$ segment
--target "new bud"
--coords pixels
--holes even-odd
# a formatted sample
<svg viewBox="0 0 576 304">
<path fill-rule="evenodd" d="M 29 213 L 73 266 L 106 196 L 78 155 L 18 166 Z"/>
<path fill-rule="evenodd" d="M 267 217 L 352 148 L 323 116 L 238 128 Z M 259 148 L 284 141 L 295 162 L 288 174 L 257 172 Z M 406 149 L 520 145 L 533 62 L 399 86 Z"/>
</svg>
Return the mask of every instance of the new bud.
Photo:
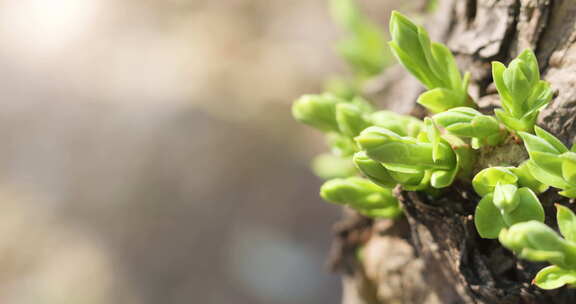
<svg viewBox="0 0 576 304">
<path fill-rule="evenodd" d="M 454 168 L 456 164 L 456 158 L 454 153 L 448 145 L 444 143 L 440 143 L 437 148 L 438 150 L 438 157 L 435 161 L 433 154 L 434 145 L 432 143 L 420 142 L 413 138 L 400 136 L 392 131 L 378 127 L 370 127 L 363 131 L 356 139 L 356 141 L 361 149 L 365 150 L 367 155 L 371 158 L 382 163 L 388 168 L 394 167 L 399 169 L 394 171 L 424 170 L 429 169 L 450 170 Z"/>
<path fill-rule="evenodd" d="M 484 169 L 477 174 L 473 179 L 472 184 L 474 189 L 480 196 L 484 196 L 490 193 L 494 192 L 495 188 L 499 184 L 503 185 L 508 184 L 516 185 L 518 179 L 508 168 L 502 167 L 492 167 Z"/>
<path fill-rule="evenodd" d="M 499 239 L 500 243 L 505 247 L 511 250 L 521 258 L 537 262 L 547 261 L 563 268 L 572 268 L 576 267 L 576 245 L 563 239 L 553 230 L 544 223 L 537 221 L 528 221 L 513 225 L 509 229 L 505 229 L 500 232 Z"/>
<path fill-rule="evenodd" d="M 501 131 L 498 121 L 493 116 L 484 115 L 476 110 L 468 107 L 458 107 L 435 115 L 433 117 L 434 122 L 445 129 L 450 133 L 457 136 L 473 138 L 482 145 L 496 145 L 503 141 L 505 135 Z"/>
<path fill-rule="evenodd" d="M 364 114 L 356 105 L 348 103 L 339 103 L 336 107 L 336 120 L 339 127 L 341 133 L 345 135 L 351 137 L 356 137 L 359 133 L 370 125 L 368 121 L 364 118 Z"/>
<path fill-rule="evenodd" d="M 302 123 L 307 124 L 320 130 L 325 132 L 334 131 L 338 132 L 339 130 L 338 124 L 336 120 L 336 105 L 341 101 L 334 97 L 326 95 L 304 95 L 295 101 L 292 108 L 292 113 L 295 119 Z"/>
<path fill-rule="evenodd" d="M 462 78 L 452 54 L 446 46 L 439 43 L 431 42 L 425 29 L 416 25 L 400 13 L 393 11 L 390 23 L 390 32 L 392 39 L 389 44 L 393 53 L 403 66 L 429 90 L 419 98 L 418 102 L 433 112 L 439 112 L 453 107 L 473 105 L 469 99 L 467 92 L 467 77 Z"/>
<path fill-rule="evenodd" d="M 344 179 L 334 179 L 326 182 L 320 189 L 320 194 L 322 198 L 329 202 L 349 206 L 356 209 L 366 210 L 371 209 L 381 209 L 398 206 L 398 200 L 394 196 L 391 189 L 381 187 L 365 179 L 357 177 L 351 177 Z"/>
<path fill-rule="evenodd" d="M 531 50 L 526 49 L 522 54 L 512 61 L 508 67 L 499 62 L 493 62 L 492 67 L 492 72 L 495 84 L 501 99 L 503 110 L 498 109 L 495 112 L 500 121 L 510 129 L 518 131 L 531 132 L 534 126 L 537 117 L 540 110 L 548 104 L 552 97 L 553 93 L 549 83 L 541 80 L 540 79 L 539 69 L 536 57 Z"/>
<path fill-rule="evenodd" d="M 375 183 L 383 187 L 392 188 L 398 183 L 390 174 L 388 170 L 380 163 L 369 158 L 364 151 L 354 153 L 353 161 L 356 166 L 361 172 L 365 176 Z"/>
</svg>

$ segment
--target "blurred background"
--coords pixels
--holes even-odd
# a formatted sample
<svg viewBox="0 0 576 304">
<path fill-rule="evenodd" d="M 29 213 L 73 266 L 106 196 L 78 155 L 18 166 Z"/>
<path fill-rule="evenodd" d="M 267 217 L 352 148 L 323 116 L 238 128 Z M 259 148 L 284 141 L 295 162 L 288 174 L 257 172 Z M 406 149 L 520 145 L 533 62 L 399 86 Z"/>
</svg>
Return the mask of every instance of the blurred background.
<svg viewBox="0 0 576 304">
<path fill-rule="evenodd" d="M 250 304 L 339 303 L 340 287 L 338 276 L 330 273 L 323 266 L 331 241 L 331 226 L 339 217 L 339 208 L 323 203 L 317 195 L 321 181 L 310 172 L 309 163 L 312 156 L 326 149 L 319 133 L 292 121 L 290 103 L 301 94 L 321 92 L 324 78 L 347 71 L 333 47 L 341 32 L 331 21 L 325 0 L 0 0 L 0 205 L 0 303 L 21 304 L 195 303 Z M 358 2 L 384 27 L 395 1 L 367 0 Z M 404 1 L 403 8 L 420 5 L 421 0 Z"/>
</svg>

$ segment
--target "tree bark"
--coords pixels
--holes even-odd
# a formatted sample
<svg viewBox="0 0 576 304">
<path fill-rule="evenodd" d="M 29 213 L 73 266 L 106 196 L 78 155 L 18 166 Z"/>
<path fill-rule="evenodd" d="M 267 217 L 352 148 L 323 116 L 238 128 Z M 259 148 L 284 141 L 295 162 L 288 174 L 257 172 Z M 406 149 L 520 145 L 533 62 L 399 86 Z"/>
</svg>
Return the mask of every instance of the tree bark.
<svg viewBox="0 0 576 304">
<path fill-rule="evenodd" d="M 344 304 L 416 303 L 576 303 L 576 291 L 566 288 L 550 291 L 544 291 L 532 285 L 531 281 L 537 271 L 546 265 L 518 260 L 495 240 L 487 240 L 479 238 L 473 223 L 473 213 L 479 199 L 468 182 L 460 181 L 449 188 L 441 198 L 432 199 L 420 193 L 395 190 L 405 210 L 405 217 L 395 222 L 384 220 L 372 221 L 347 210 L 344 221 L 336 225 L 336 234 L 330 263 L 334 269 L 344 273 Z M 427 28 L 434 39 L 445 42 L 454 53 L 462 70 L 471 72 L 470 93 L 484 112 L 490 113 L 499 103 L 491 77 L 491 61 L 496 60 L 507 63 L 526 48 L 532 48 L 538 57 L 542 78 L 550 82 L 557 93 L 548 107 L 541 113 L 538 124 L 569 144 L 576 140 L 576 0 L 441 0 L 438 11 L 428 18 Z M 390 68 L 370 92 L 386 108 L 421 116 L 426 113 L 415 104 L 416 97 L 422 92 L 422 87 L 398 68 Z M 500 163 L 518 163 L 526 158 L 526 154 L 495 149 L 482 166 L 496 165 Z M 571 204 L 567 200 L 558 196 L 555 190 L 550 190 L 541 196 L 547 215 L 546 223 L 555 228 L 554 203 Z M 500 156 L 514 154 L 505 161 Z"/>
</svg>

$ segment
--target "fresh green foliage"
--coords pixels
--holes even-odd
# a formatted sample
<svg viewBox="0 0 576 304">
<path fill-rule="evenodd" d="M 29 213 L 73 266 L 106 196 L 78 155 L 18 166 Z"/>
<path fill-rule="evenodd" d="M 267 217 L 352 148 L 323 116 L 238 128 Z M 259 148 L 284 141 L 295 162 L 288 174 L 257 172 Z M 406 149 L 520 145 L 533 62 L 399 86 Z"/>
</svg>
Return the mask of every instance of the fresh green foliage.
<svg viewBox="0 0 576 304">
<path fill-rule="evenodd" d="M 374 183 L 383 187 L 388 188 L 393 188 L 399 183 L 384 166 L 383 164 L 372 159 L 367 156 L 365 151 L 361 151 L 356 153 L 353 157 L 353 162 L 360 172 Z"/>
<path fill-rule="evenodd" d="M 418 102 L 434 113 L 441 112 L 451 108 L 465 106 L 474 106 L 467 93 L 469 75 L 462 78 L 452 54 L 446 46 L 440 43 L 430 41 L 428 34 L 424 28 L 416 25 L 403 15 L 398 12 L 394 11 L 390 21 L 390 31 L 392 39 L 389 43 L 391 50 L 400 63 L 429 90 L 419 97 Z"/>
<path fill-rule="evenodd" d="M 397 200 L 392 193 L 391 189 L 378 186 L 366 179 L 358 177 L 351 177 L 344 179 L 333 179 L 328 181 L 321 187 L 320 194 L 322 198 L 329 202 L 338 204 L 347 205 L 358 210 L 362 213 L 364 213 L 379 217 L 393 218 L 401 214 L 401 209 Z"/>
<path fill-rule="evenodd" d="M 535 178 L 532 174 L 530 170 L 528 165 L 529 161 L 525 161 L 518 167 L 509 167 L 510 171 L 516 175 L 518 179 L 518 185 L 524 187 L 528 187 L 536 193 L 543 193 L 549 188 L 547 184 L 542 183 Z"/>
<path fill-rule="evenodd" d="M 466 107 L 457 107 L 435 115 L 433 117 L 434 122 L 438 125 L 444 128 L 448 132 L 454 135 L 466 138 L 472 138 L 471 143 L 473 148 L 478 149 L 483 146 L 500 144 L 505 138 L 506 134 L 500 127 L 499 123 L 493 116 L 485 115 L 472 108 Z"/>
<path fill-rule="evenodd" d="M 376 109 L 361 96 L 363 80 L 380 72 L 384 64 L 383 38 L 376 27 L 362 15 L 353 0 L 331 0 L 334 18 L 351 34 L 339 47 L 344 57 L 354 68 L 354 78 L 337 78 L 328 94 L 306 95 L 295 101 L 292 111 L 296 119 L 325 133 L 332 154 L 319 155 L 311 164 L 317 175 L 327 180 L 320 190 L 321 197 L 330 202 L 350 207 L 369 217 L 396 218 L 403 212 L 392 188 L 399 187 L 406 191 L 421 191 L 433 196 L 445 194 L 442 189 L 451 186 L 458 178 L 464 185 L 470 183 L 481 198 L 475 210 L 474 222 L 480 237 L 498 240 L 522 259 L 553 264 L 539 271 L 533 281 L 542 289 L 552 289 L 567 285 L 576 287 L 576 215 L 569 209 L 559 204 L 557 218 L 560 235 L 544 223 L 545 213 L 537 195 L 552 187 L 561 189 L 560 195 L 576 199 L 576 145 L 570 150 L 557 138 L 535 125 L 540 111 L 552 99 L 552 90 L 547 82 L 541 80 L 535 55 L 530 49 L 523 52 L 506 67 L 501 63 L 493 62 L 494 81 L 501 99 L 502 109 L 495 110 L 495 116 L 478 111 L 467 92 L 469 75 L 461 76 L 451 52 L 443 44 L 431 42 L 425 30 L 396 11 L 391 15 L 390 30 L 392 39 L 389 43 L 393 53 L 404 67 L 428 89 L 417 101 L 435 115 L 422 119 Z M 530 158 L 514 168 L 509 162 L 493 158 L 479 164 L 476 160 L 516 144 L 516 132 L 521 138 Z M 472 170 L 480 171 L 471 179 Z"/>
<path fill-rule="evenodd" d="M 353 176 L 357 173 L 353 163 L 349 157 L 343 157 L 332 154 L 325 153 L 327 154 L 320 154 L 314 158 L 311 165 L 313 170 L 315 174 L 323 179 L 341 178 L 346 177 Z"/>
<path fill-rule="evenodd" d="M 424 129 L 424 125 L 422 121 L 418 119 L 411 116 L 403 115 L 398 114 L 390 111 L 378 111 L 370 114 L 370 120 L 373 125 L 387 129 L 401 136 L 417 137 L 420 132 Z"/>
<path fill-rule="evenodd" d="M 559 288 L 565 285 L 571 285 L 572 287 L 576 286 L 576 270 L 569 270 L 561 268 L 557 266 L 548 266 L 538 272 L 533 281 L 540 288 L 549 290 Z"/>
<path fill-rule="evenodd" d="M 492 62 L 492 69 L 493 78 L 500 96 L 503 110 L 499 109 L 495 110 L 496 115 L 502 123 L 506 125 L 509 129 L 517 131 L 531 132 L 535 124 L 536 119 L 540 110 L 546 106 L 552 98 L 553 92 L 549 83 L 540 79 L 539 69 L 537 60 L 532 50 L 528 49 L 524 51 L 506 67 L 501 62 Z"/>
<path fill-rule="evenodd" d="M 501 230 L 514 224 L 532 220 L 543 222 L 545 217 L 543 208 L 534 192 L 528 188 L 518 188 L 514 185 L 510 184 L 497 184 L 494 192 L 483 197 L 477 206 L 474 219 L 477 230 L 481 237 L 486 238 L 497 238 Z"/>
<path fill-rule="evenodd" d="M 536 135 L 523 132 L 519 133 L 523 140 L 526 148 L 530 156 L 530 160 L 527 164 L 532 175 L 541 183 L 562 189 L 561 195 L 572 198 L 576 197 L 576 153 L 568 150 L 562 142 L 549 133 L 539 127 L 535 127 Z"/>
<path fill-rule="evenodd" d="M 294 102 L 292 109 L 292 113 L 295 119 L 302 123 L 307 124 L 322 131 L 338 131 L 339 129 L 336 119 L 336 105 L 341 101 L 338 99 L 329 95 L 304 95 Z"/>
<path fill-rule="evenodd" d="M 509 184 L 516 185 L 518 181 L 517 177 L 509 168 L 505 167 L 491 167 L 482 170 L 473 178 L 472 183 L 474 189 L 480 196 L 485 196 L 493 192 L 498 184 L 504 185 Z"/>
<path fill-rule="evenodd" d="M 483 196 L 476 208 L 474 217 L 475 225 L 480 236 L 484 238 L 492 239 L 497 238 L 501 230 L 514 224 L 532 220 L 543 222 L 545 217 L 543 208 L 538 198 L 531 187 L 535 187 L 537 191 L 541 190 L 540 184 L 534 181 L 533 177 L 529 174 L 525 172 L 525 167 L 518 168 L 510 167 L 490 167 L 479 172 L 474 178 L 472 183 L 475 190 L 479 195 Z M 522 179 L 517 176 L 514 172 L 518 172 L 522 174 Z"/>
<path fill-rule="evenodd" d="M 507 229 L 502 230 L 499 236 L 500 242 L 506 247 L 513 251 L 520 257 L 528 260 L 540 262 L 545 261 L 554 265 L 542 269 L 535 277 L 534 283 L 541 288 L 546 289 L 553 289 L 561 287 L 565 285 L 576 285 L 576 217 L 572 211 L 566 207 L 557 204 L 557 219 L 560 230 L 561 236 L 543 223 L 535 221 L 530 221 L 516 224 Z"/>
<path fill-rule="evenodd" d="M 375 126 L 366 129 L 356 138 L 356 142 L 369 158 L 381 163 L 398 183 L 417 189 L 425 188 L 429 184 L 435 188 L 444 188 L 451 184 L 457 174 L 458 166 L 456 154 L 447 142 L 430 131 L 426 137 L 421 136 L 420 140 L 412 137 L 401 136 L 387 129 Z"/>
<path fill-rule="evenodd" d="M 574 269 L 576 266 L 576 244 L 563 238 L 552 229 L 543 223 L 538 221 L 529 221 L 516 224 L 507 229 L 503 229 L 500 233 L 499 240 L 502 245 L 511 250 L 521 258 L 532 261 L 541 262 L 546 261 L 565 269 Z"/>
<path fill-rule="evenodd" d="M 333 19 L 343 28 L 348 32 L 348 36 L 344 39 L 340 41 L 337 47 L 339 52 L 356 72 L 361 76 L 372 76 L 380 73 L 389 61 L 389 52 L 386 46 L 386 42 L 382 32 L 378 26 L 361 13 L 355 0 L 331 0 L 331 7 Z"/>
</svg>

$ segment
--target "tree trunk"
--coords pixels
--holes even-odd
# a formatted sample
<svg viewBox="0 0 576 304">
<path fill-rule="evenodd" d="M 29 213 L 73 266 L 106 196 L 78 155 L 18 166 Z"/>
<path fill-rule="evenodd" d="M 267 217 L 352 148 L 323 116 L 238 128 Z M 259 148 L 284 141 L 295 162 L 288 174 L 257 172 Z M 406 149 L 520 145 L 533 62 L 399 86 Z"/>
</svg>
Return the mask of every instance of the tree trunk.
<svg viewBox="0 0 576 304">
<path fill-rule="evenodd" d="M 531 281 L 537 271 L 545 265 L 518 260 L 495 240 L 480 239 L 474 227 L 473 218 L 474 209 L 479 199 L 468 183 L 460 182 L 450 187 L 441 198 L 434 200 L 415 192 L 396 191 L 405 209 L 405 217 L 395 222 L 384 220 L 372 221 L 347 210 L 344 220 L 336 225 L 336 234 L 330 263 L 334 269 L 343 273 L 344 304 L 414 303 L 576 303 L 576 291 L 566 288 L 550 291 L 544 291 L 532 285 Z M 576 131 L 576 0 L 441 0 L 437 12 L 428 18 L 427 28 L 435 40 L 444 41 L 455 54 L 462 70 L 472 73 L 470 93 L 484 112 L 490 113 L 499 102 L 491 77 L 491 61 L 496 60 L 507 63 L 525 48 L 534 48 L 540 64 L 542 78 L 550 82 L 557 93 L 551 104 L 540 114 L 539 125 L 553 133 L 568 145 L 575 141 Z M 375 86 L 379 89 L 371 92 L 387 108 L 421 116 L 425 112 L 414 103 L 422 89 L 413 78 L 401 72 L 399 68 L 391 68 Z M 483 166 L 503 164 L 516 164 L 526 159 L 526 154 L 496 149 L 484 158 Z M 554 203 L 568 204 L 567 200 L 560 197 L 552 190 L 540 196 L 547 213 L 546 223 L 555 227 Z"/>
</svg>

